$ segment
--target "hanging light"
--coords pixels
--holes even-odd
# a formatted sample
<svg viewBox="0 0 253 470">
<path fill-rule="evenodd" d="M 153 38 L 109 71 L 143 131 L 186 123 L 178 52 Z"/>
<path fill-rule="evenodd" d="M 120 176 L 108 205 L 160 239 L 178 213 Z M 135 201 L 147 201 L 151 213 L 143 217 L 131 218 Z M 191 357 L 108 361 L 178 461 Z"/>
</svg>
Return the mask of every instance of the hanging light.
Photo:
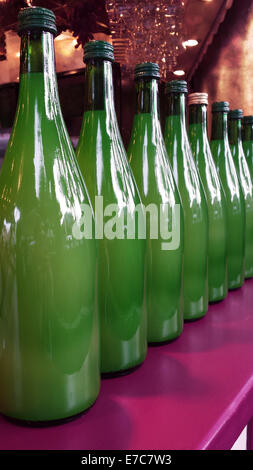
<svg viewBox="0 0 253 470">
<path fill-rule="evenodd" d="M 151 1 L 137 0 L 106 0 L 106 7 L 109 19 L 110 26 L 112 33 L 112 42 L 114 46 L 115 58 L 121 63 L 123 72 L 130 73 L 138 62 L 155 62 L 159 64 L 162 77 L 165 79 L 167 74 L 175 69 L 177 62 L 177 58 L 183 48 L 182 43 L 182 30 L 184 7 L 184 2 L 181 0 L 155 0 Z M 125 52 L 122 50 L 125 44 Z"/>
<path fill-rule="evenodd" d="M 188 39 L 190 40 L 183 41 L 182 45 L 186 48 L 187 47 L 193 47 L 198 45 L 198 41 L 195 39 Z"/>
<path fill-rule="evenodd" d="M 176 70 L 172 73 L 177 76 L 181 76 L 185 75 L 185 71 L 183 70 Z"/>
</svg>

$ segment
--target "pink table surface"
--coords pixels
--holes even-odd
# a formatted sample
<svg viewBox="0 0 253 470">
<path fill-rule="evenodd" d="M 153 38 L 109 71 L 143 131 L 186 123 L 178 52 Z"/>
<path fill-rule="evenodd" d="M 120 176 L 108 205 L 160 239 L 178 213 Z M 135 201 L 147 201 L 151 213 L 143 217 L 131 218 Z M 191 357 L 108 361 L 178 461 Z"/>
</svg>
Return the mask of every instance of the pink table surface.
<svg viewBox="0 0 253 470">
<path fill-rule="evenodd" d="M 163 449 L 229 449 L 245 426 L 253 417 L 253 279 L 245 283 L 242 289 L 230 293 L 225 301 L 210 306 L 206 317 L 198 321 L 185 324 L 184 332 L 179 339 L 167 345 L 149 348 L 147 359 L 141 367 L 130 375 L 114 379 L 103 380 L 99 397 L 96 403 L 86 414 L 67 424 L 45 428 L 28 428 L 15 425 L 0 417 L 0 449 L 11 450 L 25 449 L 70 450 Z M 252 420 L 249 427 L 248 442 L 253 449 Z"/>
</svg>

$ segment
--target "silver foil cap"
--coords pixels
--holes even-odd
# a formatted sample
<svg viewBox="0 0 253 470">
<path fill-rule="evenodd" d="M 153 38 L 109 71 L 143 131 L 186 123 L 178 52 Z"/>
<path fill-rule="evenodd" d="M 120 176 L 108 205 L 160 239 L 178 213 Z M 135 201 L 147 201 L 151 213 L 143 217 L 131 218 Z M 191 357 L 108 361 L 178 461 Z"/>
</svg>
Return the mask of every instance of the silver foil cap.
<svg viewBox="0 0 253 470">
<path fill-rule="evenodd" d="M 196 92 L 197 93 L 192 93 L 188 95 L 188 105 L 195 104 L 203 104 L 208 105 L 208 93 Z"/>
</svg>

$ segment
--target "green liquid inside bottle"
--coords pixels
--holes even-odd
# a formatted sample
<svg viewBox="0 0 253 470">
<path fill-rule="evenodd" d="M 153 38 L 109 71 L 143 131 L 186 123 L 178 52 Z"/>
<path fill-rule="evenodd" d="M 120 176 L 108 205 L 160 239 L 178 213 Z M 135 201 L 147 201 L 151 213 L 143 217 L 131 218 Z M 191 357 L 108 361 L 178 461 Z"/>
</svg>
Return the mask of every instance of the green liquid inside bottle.
<svg viewBox="0 0 253 470">
<path fill-rule="evenodd" d="M 1 377 L 0 398 L 0 411 L 8 416 L 29 421 L 48 421 L 70 417 L 87 409 L 96 399 L 100 386 L 98 321 L 95 286 L 96 272 L 96 251 L 95 240 L 76 240 L 72 233 L 73 224 L 81 222 L 81 203 L 89 204 L 89 198 L 68 136 L 60 109 L 55 71 L 53 37 L 51 32 L 22 33 L 21 52 L 21 68 L 19 98 L 14 125 L 0 175 L 0 373 Z"/>
<path fill-rule="evenodd" d="M 226 197 L 227 209 L 227 244 L 228 266 L 228 288 L 233 289 L 241 287 L 244 281 L 244 267 L 245 245 L 245 209 L 243 196 L 232 155 L 229 146 L 227 130 L 227 111 L 213 111 L 211 142 L 211 150 Z"/>
<path fill-rule="evenodd" d="M 207 133 L 206 119 L 207 109 L 206 104 L 190 104 L 189 109 L 189 139 L 191 147 L 205 191 L 207 201 L 209 226 L 208 255 L 208 280 L 209 302 L 219 301 L 225 298 L 227 294 L 227 235 L 226 204 L 225 195 L 214 163 L 209 144 Z"/>
<path fill-rule="evenodd" d="M 179 336 L 183 329 L 182 292 L 183 231 L 183 214 L 179 194 L 174 181 L 164 143 L 160 124 L 158 106 L 158 83 L 156 78 L 146 78 L 137 80 L 137 108 L 134 120 L 132 134 L 128 154 L 136 181 L 141 194 L 141 198 L 146 208 L 151 204 L 155 205 L 158 215 L 161 207 L 168 207 L 170 217 L 167 223 L 170 233 L 172 229 L 172 218 L 176 213 L 177 207 L 179 217 L 177 230 L 171 235 L 174 237 L 172 249 L 164 250 L 162 248 L 164 241 L 159 230 L 157 239 L 152 239 L 152 231 L 149 224 L 149 229 L 147 237 L 147 303 L 148 325 L 148 342 L 159 342 L 171 340 Z"/>
<path fill-rule="evenodd" d="M 96 203 L 96 197 L 103 198 L 103 207 L 105 215 L 105 225 L 97 240 L 99 257 L 99 302 L 101 333 L 101 370 L 103 374 L 120 373 L 136 366 L 144 361 L 147 350 L 147 325 L 144 298 L 144 288 L 145 240 L 136 238 L 136 231 L 132 239 L 128 238 L 125 226 L 127 220 L 135 220 L 135 207 L 140 204 L 140 197 L 127 158 L 118 127 L 114 105 L 111 61 L 99 57 L 91 58 L 87 59 L 85 86 L 85 109 L 82 128 L 76 153 L 81 170 L 84 176 L 97 218 L 102 217 L 102 212 Z M 120 224 L 120 214 L 123 218 L 123 227 L 120 238 L 116 234 L 110 238 L 106 228 L 106 223 L 110 223 L 108 206 L 115 203 L 118 212 L 114 215 L 114 229 Z"/>
<path fill-rule="evenodd" d="M 241 136 L 241 119 L 235 119 L 231 117 L 229 120 L 229 130 L 228 128 L 231 152 L 233 157 L 243 194 L 245 203 L 245 278 L 249 278 L 253 276 L 253 186 L 248 165 L 243 150 Z M 231 114 L 237 112 L 231 110 Z"/>
<path fill-rule="evenodd" d="M 208 308 L 208 285 L 207 264 L 208 242 L 208 222 L 207 205 L 205 196 L 194 160 L 191 152 L 186 130 L 185 119 L 185 92 L 171 92 L 168 88 L 168 114 L 165 124 L 165 142 L 170 161 L 181 198 L 184 212 L 184 318 L 188 320 L 193 320 L 204 316 Z"/>
</svg>

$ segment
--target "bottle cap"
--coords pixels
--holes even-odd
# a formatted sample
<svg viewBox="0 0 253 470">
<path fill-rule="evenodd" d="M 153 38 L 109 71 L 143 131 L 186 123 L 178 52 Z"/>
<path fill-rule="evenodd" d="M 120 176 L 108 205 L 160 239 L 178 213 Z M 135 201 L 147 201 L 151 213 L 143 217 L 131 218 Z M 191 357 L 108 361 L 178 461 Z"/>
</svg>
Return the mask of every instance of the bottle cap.
<svg viewBox="0 0 253 470">
<path fill-rule="evenodd" d="M 171 93 L 188 93 L 187 82 L 183 80 L 173 80 L 166 83 L 165 92 L 166 94 Z"/>
<path fill-rule="evenodd" d="M 56 22 L 56 18 L 54 13 L 50 10 L 45 8 L 39 7 L 30 7 L 28 8 L 24 8 L 19 11 L 18 18 L 18 33 L 20 34 L 24 31 L 30 31 L 35 30 L 44 31 L 48 31 L 56 35 L 57 33 Z"/>
<path fill-rule="evenodd" d="M 243 113 L 242 109 L 237 109 L 229 111 L 228 116 L 228 118 L 232 120 L 235 119 L 242 119 L 243 117 Z"/>
<path fill-rule="evenodd" d="M 246 124 L 253 124 L 253 115 L 247 115 L 249 116 L 244 116 L 243 119 L 243 123 Z"/>
<path fill-rule="evenodd" d="M 90 59 L 95 58 L 99 58 L 111 61 L 113 62 L 114 60 L 113 45 L 105 41 L 93 40 L 91 41 L 90 41 L 84 45 L 84 62 L 85 62 Z"/>
<path fill-rule="evenodd" d="M 188 95 L 188 105 L 197 104 L 203 104 L 208 105 L 208 93 L 196 92 L 197 93 L 192 93 Z"/>
<path fill-rule="evenodd" d="M 222 102 L 214 102 L 212 105 L 212 112 L 229 112 L 229 102 L 225 101 L 220 101 Z"/>
<path fill-rule="evenodd" d="M 134 77 L 135 79 L 144 78 L 153 78 L 160 79 L 160 68 L 158 64 L 149 62 L 145 62 L 136 65 L 134 71 Z"/>
</svg>

